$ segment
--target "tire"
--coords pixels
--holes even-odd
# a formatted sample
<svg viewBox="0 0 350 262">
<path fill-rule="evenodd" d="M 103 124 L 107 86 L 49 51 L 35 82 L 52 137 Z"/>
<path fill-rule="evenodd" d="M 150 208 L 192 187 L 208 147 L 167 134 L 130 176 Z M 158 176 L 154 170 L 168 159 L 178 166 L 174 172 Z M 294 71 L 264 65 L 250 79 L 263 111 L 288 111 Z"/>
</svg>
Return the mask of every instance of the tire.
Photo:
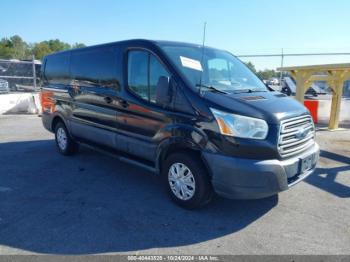
<svg viewBox="0 0 350 262">
<path fill-rule="evenodd" d="M 202 162 L 198 157 L 192 156 L 184 152 L 182 153 L 175 153 L 171 155 L 165 160 L 164 167 L 162 170 L 162 176 L 166 185 L 168 193 L 174 202 L 187 209 L 193 209 L 198 208 L 208 203 L 212 199 L 213 192 L 210 180 L 207 172 Z M 175 177 L 181 173 L 180 177 Z"/>
<path fill-rule="evenodd" d="M 65 125 L 61 122 L 58 122 L 55 126 L 55 139 L 57 148 L 59 152 L 63 155 L 71 155 L 77 152 L 79 147 L 78 145 L 70 136 Z"/>
</svg>

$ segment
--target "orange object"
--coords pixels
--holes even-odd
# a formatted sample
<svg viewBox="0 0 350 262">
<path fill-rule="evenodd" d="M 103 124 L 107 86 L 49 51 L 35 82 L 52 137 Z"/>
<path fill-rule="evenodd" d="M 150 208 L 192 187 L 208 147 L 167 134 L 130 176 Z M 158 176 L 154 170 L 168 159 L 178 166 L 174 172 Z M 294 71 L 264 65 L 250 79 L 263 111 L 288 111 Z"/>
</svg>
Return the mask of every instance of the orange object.
<svg viewBox="0 0 350 262">
<path fill-rule="evenodd" d="M 52 91 L 41 91 L 40 95 L 40 99 L 43 113 L 44 112 L 51 113 L 55 111 L 55 105 L 52 99 L 53 93 Z"/>
<path fill-rule="evenodd" d="M 219 118 L 217 118 L 217 121 L 219 125 L 221 132 L 227 135 L 232 135 L 232 131 L 231 130 L 227 125 L 223 119 Z"/>
<path fill-rule="evenodd" d="M 315 123 L 319 122 L 318 121 L 318 109 L 319 101 L 317 100 L 305 100 L 304 103 L 305 107 L 309 110 L 312 117 Z"/>
</svg>

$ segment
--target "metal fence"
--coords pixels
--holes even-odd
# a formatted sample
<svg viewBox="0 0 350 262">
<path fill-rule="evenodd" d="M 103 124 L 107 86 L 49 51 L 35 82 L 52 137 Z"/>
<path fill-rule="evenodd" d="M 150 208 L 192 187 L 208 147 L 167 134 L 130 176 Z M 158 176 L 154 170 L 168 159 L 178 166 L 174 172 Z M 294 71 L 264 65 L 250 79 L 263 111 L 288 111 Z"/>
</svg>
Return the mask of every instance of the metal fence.
<svg viewBox="0 0 350 262">
<path fill-rule="evenodd" d="M 40 87 L 40 77 L 41 61 L 37 60 L 33 56 L 31 60 L 3 59 L 0 58 L 0 93 L 19 92 L 37 92 Z"/>
</svg>

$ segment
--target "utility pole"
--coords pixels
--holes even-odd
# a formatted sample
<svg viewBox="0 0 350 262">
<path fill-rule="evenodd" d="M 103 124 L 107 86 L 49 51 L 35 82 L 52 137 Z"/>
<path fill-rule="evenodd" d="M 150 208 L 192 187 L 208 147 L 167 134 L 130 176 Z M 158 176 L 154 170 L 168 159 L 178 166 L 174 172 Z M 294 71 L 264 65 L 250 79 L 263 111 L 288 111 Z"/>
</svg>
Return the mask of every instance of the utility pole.
<svg viewBox="0 0 350 262">
<path fill-rule="evenodd" d="M 282 47 L 281 58 L 281 68 L 283 68 L 284 62 L 284 51 Z M 280 75 L 280 85 L 282 89 L 282 83 L 283 73 L 281 70 Z"/>
<path fill-rule="evenodd" d="M 33 79 L 33 85 L 35 92 L 37 88 L 36 78 L 36 74 L 35 61 L 35 57 L 36 56 L 32 55 L 32 63 Z"/>
</svg>

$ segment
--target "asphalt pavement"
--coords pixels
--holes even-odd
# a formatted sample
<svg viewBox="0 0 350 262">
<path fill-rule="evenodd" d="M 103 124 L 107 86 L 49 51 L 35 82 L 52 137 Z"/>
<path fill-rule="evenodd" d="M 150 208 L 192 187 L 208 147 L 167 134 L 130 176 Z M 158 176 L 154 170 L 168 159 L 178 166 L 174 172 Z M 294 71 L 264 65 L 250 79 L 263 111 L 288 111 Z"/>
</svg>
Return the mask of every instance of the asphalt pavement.
<svg viewBox="0 0 350 262">
<path fill-rule="evenodd" d="M 70 157 L 61 156 L 56 150 L 53 135 L 45 130 L 42 126 L 40 117 L 31 115 L 0 115 L 0 254 L 101 254 L 105 253 L 154 254 L 350 254 L 350 129 L 331 132 L 323 129 L 317 132 L 317 139 L 321 148 L 321 158 L 316 172 L 304 181 L 289 190 L 269 198 L 257 200 L 229 200 L 217 197 L 207 206 L 199 210 L 191 211 L 181 209 L 170 201 L 159 179 L 147 171 L 119 161 L 86 148 L 81 148 L 80 153 Z"/>
</svg>

